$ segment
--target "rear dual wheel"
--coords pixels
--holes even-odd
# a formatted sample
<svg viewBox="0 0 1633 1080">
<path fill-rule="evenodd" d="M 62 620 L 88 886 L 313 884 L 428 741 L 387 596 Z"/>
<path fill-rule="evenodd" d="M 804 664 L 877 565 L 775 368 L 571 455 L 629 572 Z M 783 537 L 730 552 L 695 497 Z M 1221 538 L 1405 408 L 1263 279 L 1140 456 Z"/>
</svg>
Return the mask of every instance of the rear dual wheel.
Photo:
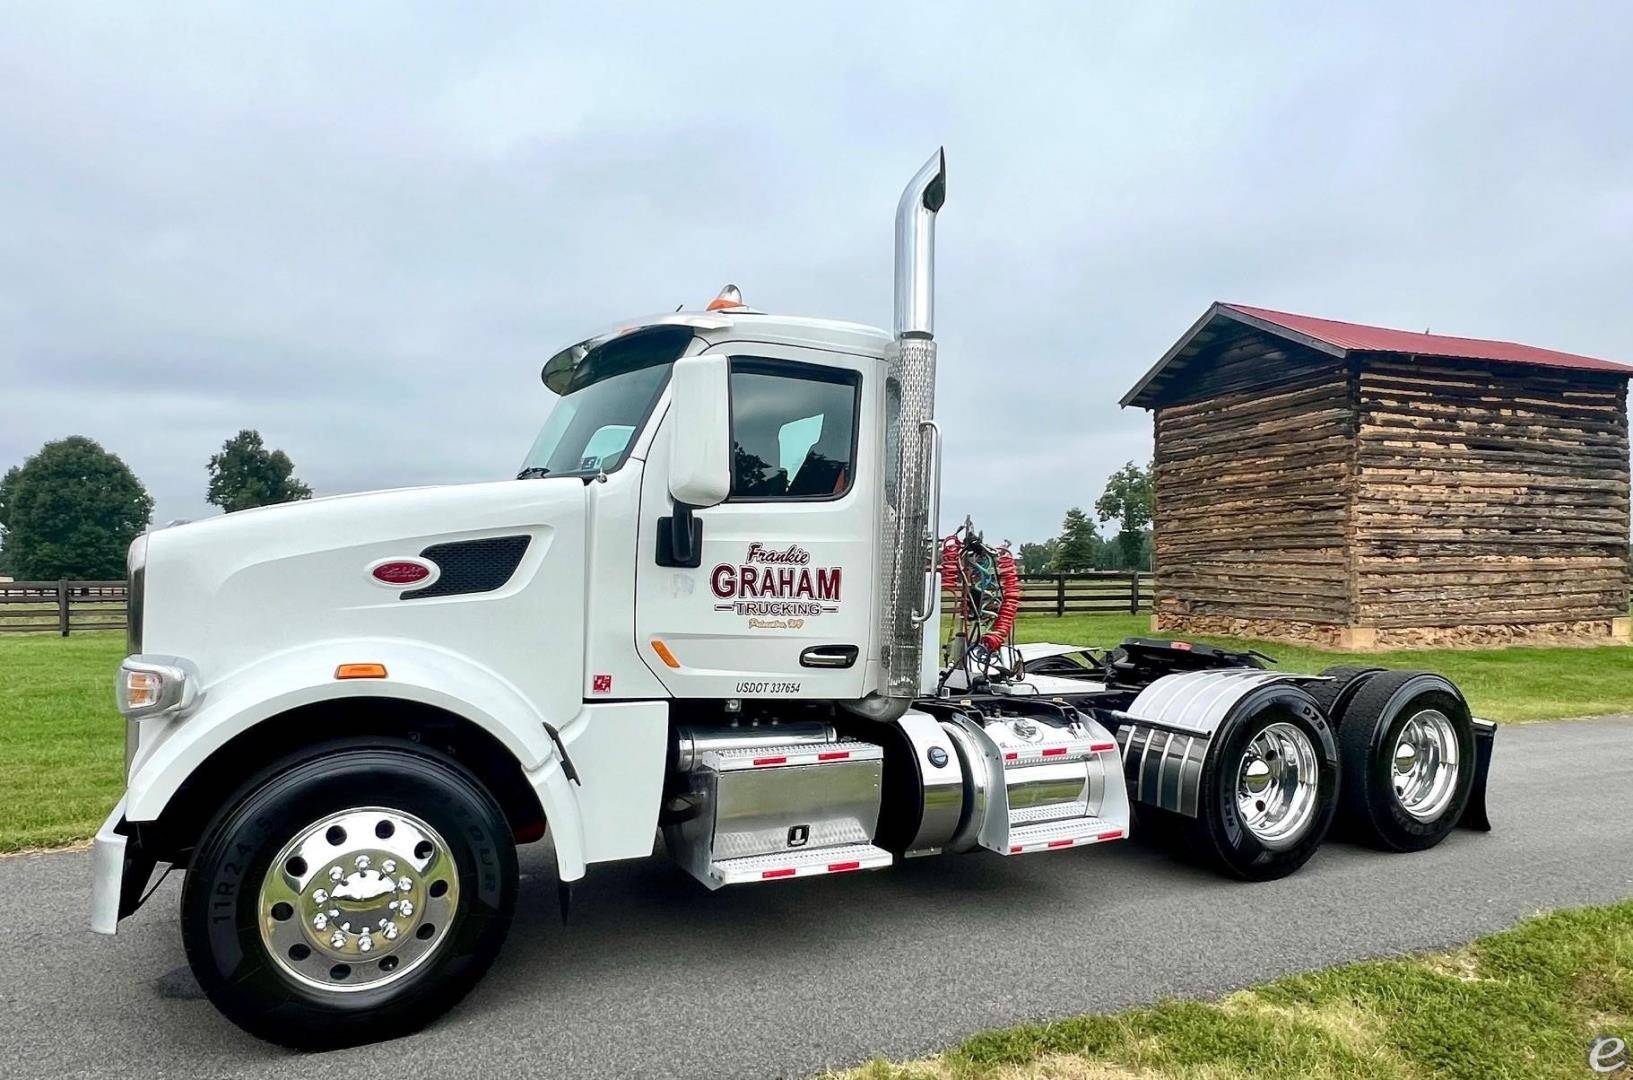
<svg viewBox="0 0 1633 1080">
<path fill-rule="evenodd" d="M 1221 724 L 1200 775 L 1198 816 L 1190 818 L 1144 806 L 1139 809 L 1142 824 L 1155 824 L 1157 835 L 1167 835 L 1178 847 L 1236 878 L 1259 881 L 1283 877 L 1297 870 L 1312 856 L 1329 831 L 1337 806 L 1339 778 L 1330 729 L 1322 712 L 1308 696 L 1294 687 L 1275 687 L 1241 707 Z"/>
<path fill-rule="evenodd" d="M 452 760 L 408 745 L 338 748 L 277 770 L 227 808 L 208 829 L 186 878 L 182 900 L 182 930 L 189 962 L 207 996 L 235 1023 L 264 1039 L 294 1047 L 323 1048 L 387 1038 L 417 1029 L 458 1001 L 486 970 L 508 930 L 518 884 L 514 843 L 502 811 L 478 781 Z"/>
<path fill-rule="evenodd" d="M 1384 672 L 1367 678 L 1348 701 L 1338 728 L 1344 773 L 1339 825 L 1357 840 L 1380 849 L 1401 852 L 1425 850 L 1441 842 L 1462 817 L 1475 783 L 1476 762 L 1472 719 L 1466 704 L 1445 679 L 1421 672 Z"/>
</svg>

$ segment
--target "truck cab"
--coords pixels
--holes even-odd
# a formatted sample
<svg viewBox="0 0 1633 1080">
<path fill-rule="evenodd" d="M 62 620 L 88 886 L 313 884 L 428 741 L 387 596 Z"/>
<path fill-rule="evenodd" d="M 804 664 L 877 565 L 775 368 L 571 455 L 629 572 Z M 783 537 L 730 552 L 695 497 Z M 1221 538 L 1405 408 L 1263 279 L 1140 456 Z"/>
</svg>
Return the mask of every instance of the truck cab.
<svg viewBox="0 0 1633 1080">
<path fill-rule="evenodd" d="M 585 486 L 588 527 L 595 540 L 586 547 L 583 694 L 586 700 L 657 697 L 862 699 L 883 689 L 877 581 L 889 490 L 886 455 L 900 444 L 889 414 L 888 333 L 854 323 L 767 315 L 744 306 L 730 287 L 709 311 L 675 313 L 623 325 L 561 351 L 544 366 L 544 383 L 562 396 L 523 464 L 524 479 L 573 478 Z"/>
</svg>

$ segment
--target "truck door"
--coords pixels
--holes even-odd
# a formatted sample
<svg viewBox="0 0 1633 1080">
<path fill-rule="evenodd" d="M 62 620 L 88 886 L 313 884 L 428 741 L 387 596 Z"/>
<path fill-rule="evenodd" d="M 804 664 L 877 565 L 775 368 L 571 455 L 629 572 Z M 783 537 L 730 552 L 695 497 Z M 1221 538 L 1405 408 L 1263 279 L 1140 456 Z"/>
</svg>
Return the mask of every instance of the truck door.
<svg viewBox="0 0 1633 1080">
<path fill-rule="evenodd" d="M 877 359 L 736 341 L 709 351 L 729 355 L 732 491 L 724 503 L 694 512 L 703 533 L 697 567 L 661 565 L 659 523 L 674 513 L 667 487 L 669 446 L 684 419 L 668 412 L 656 436 L 642 486 L 635 631 L 638 652 L 670 691 L 680 697 L 849 699 L 862 696 L 874 617 L 879 435 Z"/>
</svg>

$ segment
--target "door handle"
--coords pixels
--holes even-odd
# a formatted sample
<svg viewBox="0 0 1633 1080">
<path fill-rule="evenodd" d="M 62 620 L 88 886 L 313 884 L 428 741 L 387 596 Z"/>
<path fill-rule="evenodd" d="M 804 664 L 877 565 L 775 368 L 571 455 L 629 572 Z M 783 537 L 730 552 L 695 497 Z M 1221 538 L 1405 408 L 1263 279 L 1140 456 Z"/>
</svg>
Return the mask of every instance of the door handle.
<svg viewBox="0 0 1633 1080">
<path fill-rule="evenodd" d="M 851 668 L 859 657 L 859 647 L 852 645 L 825 645 L 809 647 L 801 652 L 800 661 L 801 667 L 816 668 Z"/>
</svg>

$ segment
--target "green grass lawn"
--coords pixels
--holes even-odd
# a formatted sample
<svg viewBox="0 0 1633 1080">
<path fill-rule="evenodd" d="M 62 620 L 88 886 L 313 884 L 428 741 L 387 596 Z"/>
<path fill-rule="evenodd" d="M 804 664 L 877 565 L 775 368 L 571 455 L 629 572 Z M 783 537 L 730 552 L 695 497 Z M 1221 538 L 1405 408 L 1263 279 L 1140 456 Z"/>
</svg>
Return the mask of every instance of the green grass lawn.
<svg viewBox="0 0 1633 1080">
<path fill-rule="evenodd" d="M 123 728 L 113 707 L 112 682 L 125 642 L 120 632 L 79 633 L 65 639 L 52 635 L 0 636 L 0 853 L 65 843 L 89 838 L 122 791 Z M 1633 711 L 1633 651 L 1623 647 L 1557 648 L 1345 654 L 1269 643 L 1212 638 L 1202 639 L 1241 648 L 1247 643 L 1279 659 L 1287 670 L 1318 671 L 1331 664 L 1360 662 L 1427 668 L 1443 672 L 1464 688 L 1477 714 L 1498 720 L 1533 720 Z M 1149 635 L 1147 615 L 1028 616 L 1018 622 L 1018 639 L 1109 646 L 1128 636 Z"/>
<path fill-rule="evenodd" d="M 1125 1077 L 1269 1080 L 1318 1076 L 1412 1080 L 1433 1076 L 1482 1080 L 1534 1080 L 1586 1076 L 1589 1040 L 1608 1033 L 1633 1044 L 1633 901 L 1615 905 L 1548 914 L 1450 953 L 1361 963 L 1286 978 L 1212 1002 L 1170 1001 L 1117 1013 L 981 1033 L 939 1057 L 900 1065 L 880 1062 L 831 1077 L 847 1080 L 971 1080 L 990 1077 L 1108 1078 Z"/>
<path fill-rule="evenodd" d="M 124 654 L 125 637 L 121 631 L 70 635 L 21 635 L 0 637 L 0 853 L 62 844 L 90 837 L 117 800 L 122 789 L 123 722 L 113 706 L 114 674 Z"/>
<path fill-rule="evenodd" d="M 1336 664 L 1359 664 L 1432 670 L 1446 675 L 1463 690 L 1476 715 L 1499 721 L 1542 720 L 1633 711 L 1633 649 L 1615 644 L 1598 647 L 1519 647 L 1479 650 L 1422 650 L 1360 653 L 1331 651 L 1273 642 L 1201 636 L 1195 640 L 1236 648 L 1251 647 L 1277 659 L 1279 669 L 1314 673 Z M 1018 620 L 1016 636 L 1020 642 L 1044 641 L 1108 647 L 1129 636 L 1161 636 L 1150 631 L 1149 615 L 1026 616 Z"/>
</svg>

